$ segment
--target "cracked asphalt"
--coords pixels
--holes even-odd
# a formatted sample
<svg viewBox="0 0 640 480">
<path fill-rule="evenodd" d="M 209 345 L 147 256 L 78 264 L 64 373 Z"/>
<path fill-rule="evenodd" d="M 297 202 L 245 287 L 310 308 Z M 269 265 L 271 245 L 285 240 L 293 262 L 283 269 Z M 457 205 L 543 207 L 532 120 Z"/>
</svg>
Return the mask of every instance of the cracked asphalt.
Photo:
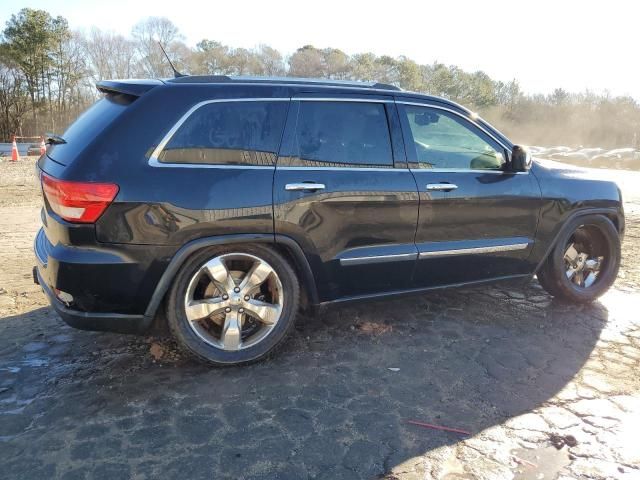
<svg viewBox="0 0 640 480">
<path fill-rule="evenodd" d="M 302 318 L 293 336 L 274 359 L 243 368 L 211 369 L 182 356 L 169 339 L 77 331 L 66 326 L 49 308 L 42 293 L 31 281 L 32 239 L 38 227 L 39 198 L 33 177 L 33 160 L 0 164 L 0 477 L 10 479 L 136 479 L 159 478 L 216 479 L 570 479 L 640 479 L 640 225 L 640 172 L 602 172 L 621 181 L 628 216 L 621 274 L 613 289 L 598 302 L 584 307 L 554 302 L 534 280 L 524 288 L 510 285 L 442 291 L 421 296 L 334 308 L 315 318 Z M 407 421 L 423 422 L 469 431 L 470 435 L 421 427 Z"/>
</svg>

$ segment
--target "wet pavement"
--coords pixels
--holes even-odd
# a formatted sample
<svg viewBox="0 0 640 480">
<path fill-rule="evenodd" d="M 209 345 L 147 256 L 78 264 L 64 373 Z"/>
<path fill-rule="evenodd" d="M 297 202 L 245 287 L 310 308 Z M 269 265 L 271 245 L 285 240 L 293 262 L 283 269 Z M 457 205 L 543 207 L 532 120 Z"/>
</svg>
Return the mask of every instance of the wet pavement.
<svg viewBox="0 0 640 480">
<path fill-rule="evenodd" d="M 315 318 L 302 318 L 294 334 L 275 358 L 249 367 L 210 369 L 181 356 L 169 339 L 77 331 L 66 326 L 47 306 L 43 296 L 31 282 L 31 238 L 37 227 L 37 196 L 28 180 L 5 191 L 22 192 L 10 198 L 0 196 L 0 288 L 0 461 L 2 478 L 47 479 L 97 478 L 282 479 L 326 478 L 447 479 L 640 478 L 640 451 L 636 434 L 640 429 L 640 234 L 636 203 L 629 204 L 622 273 L 615 287 L 598 302 L 584 307 L 554 302 L 534 281 L 526 287 L 506 285 L 435 292 L 427 295 L 334 308 Z M 469 431 L 471 435 L 442 431 L 411 424 L 410 420 Z"/>
</svg>

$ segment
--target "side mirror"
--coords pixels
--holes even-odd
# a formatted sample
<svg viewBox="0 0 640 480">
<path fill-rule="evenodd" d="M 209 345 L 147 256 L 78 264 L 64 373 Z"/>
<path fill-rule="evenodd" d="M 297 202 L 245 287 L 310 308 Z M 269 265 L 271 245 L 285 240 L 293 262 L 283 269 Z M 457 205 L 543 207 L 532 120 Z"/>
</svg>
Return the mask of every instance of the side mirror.
<svg viewBox="0 0 640 480">
<path fill-rule="evenodd" d="M 416 113 L 414 116 L 414 121 L 417 125 L 424 126 L 436 123 L 438 123 L 440 116 L 435 113 L 427 111 L 422 113 Z"/>
<path fill-rule="evenodd" d="M 523 172 L 529 170 L 532 162 L 532 158 L 530 152 L 525 148 L 516 144 L 512 149 L 510 166 L 512 171 L 519 172 Z"/>
</svg>

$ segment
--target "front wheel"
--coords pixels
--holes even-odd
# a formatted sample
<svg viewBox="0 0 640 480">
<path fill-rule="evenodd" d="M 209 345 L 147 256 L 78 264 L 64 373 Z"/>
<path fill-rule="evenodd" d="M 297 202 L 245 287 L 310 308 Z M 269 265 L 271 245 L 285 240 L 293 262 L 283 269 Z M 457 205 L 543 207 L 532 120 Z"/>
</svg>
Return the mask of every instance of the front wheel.
<svg viewBox="0 0 640 480">
<path fill-rule="evenodd" d="M 616 279 L 620 264 L 621 254 L 620 240 L 617 229 L 608 218 L 597 215 L 591 215 L 574 219 L 560 237 L 551 253 L 537 273 L 538 279 L 543 288 L 555 297 L 573 302 L 582 303 L 591 302 L 607 291 Z"/>
<path fill-rule="evenodd" d="M 175 278 L 166 303 L 167 320 L 171 331 L 182 347 L 197 358 L 215 365 L 234 365 L 256 361 L 266 356 L 281 344 L 293 326 L 299 303 L 299 285 L 294 271 L 283 257 L 268 247 L 259 245 L 213 247 L 202 250 L 188 259 Z"/>
</svg>

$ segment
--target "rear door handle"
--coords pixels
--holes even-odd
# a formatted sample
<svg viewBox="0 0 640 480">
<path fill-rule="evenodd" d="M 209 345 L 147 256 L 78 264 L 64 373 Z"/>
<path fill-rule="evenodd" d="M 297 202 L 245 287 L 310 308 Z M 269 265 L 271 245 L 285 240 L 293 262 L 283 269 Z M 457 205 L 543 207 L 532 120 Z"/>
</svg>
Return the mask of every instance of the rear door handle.
<svg viewBox="0 0 640 480">
<path fill-rule="evenodd" d="M 325 184 L 319 183 L 308 183 L 303 182 L 299 183 L 290 183 L 285 185 L 285 191 L 305 191 L 318 190 L 322 190 L 326 188 Z"/>
<path fill-rule="evenodd" d="M 450 183 L 439 183 L 435 184 L 427 184 L 426 187 L 427 190 L 436 191 L 448 191 L 457 189 L 458 187 L 457 185 Z"/>
</svg>

